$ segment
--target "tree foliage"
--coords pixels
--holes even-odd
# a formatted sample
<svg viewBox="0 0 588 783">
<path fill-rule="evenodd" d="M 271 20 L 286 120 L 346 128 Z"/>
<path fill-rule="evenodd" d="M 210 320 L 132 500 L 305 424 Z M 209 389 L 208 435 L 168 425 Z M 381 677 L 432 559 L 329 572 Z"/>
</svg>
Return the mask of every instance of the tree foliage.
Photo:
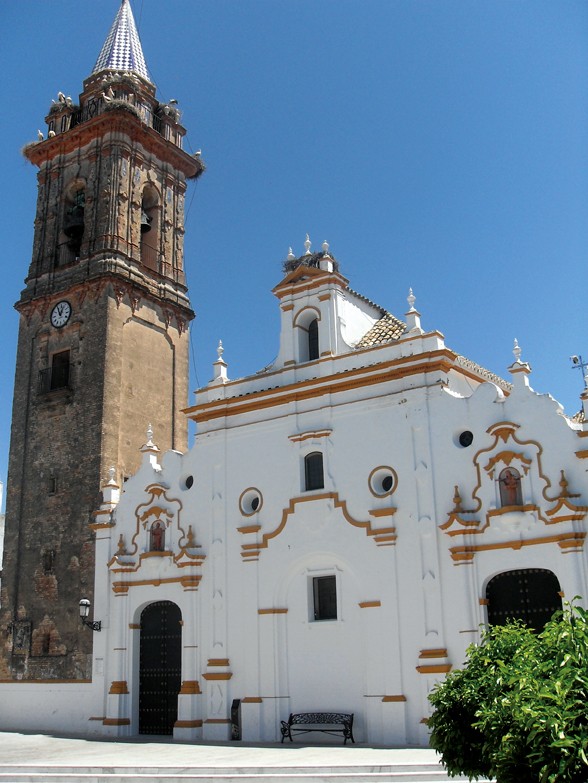
<svg viewBox="0 0 588 783">
<path fill-rule="evenodd" d="M 556 614 L 539 635 L 519 623 L 496 626 L 484 632 L 481 644 L 468 647 L 465 668 L 453 672 L 435 688 L 429 698 L 435 710 L 428 722 L 431 733 L 430 744 L 441 754 L 443 763 L 450 775 L 496 778 L 499 783 L 587 783 L 588 777 L 588 611 L 572 604 Z"/>
</svg>

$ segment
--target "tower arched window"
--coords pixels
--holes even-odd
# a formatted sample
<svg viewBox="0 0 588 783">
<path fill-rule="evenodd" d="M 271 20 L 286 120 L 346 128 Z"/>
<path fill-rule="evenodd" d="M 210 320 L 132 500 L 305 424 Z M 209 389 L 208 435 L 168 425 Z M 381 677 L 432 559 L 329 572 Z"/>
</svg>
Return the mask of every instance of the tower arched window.
<svg viewBox="0 0 588 783">
<path fill-rule="evenodd" d="M 141 263 L 148 268 L 154 271 L 158 271 L 159 252 L 158 243 L 159 232 L 158 219 L 158 203 L 159 199 L 158 194 L 155 188 L 149 185 L 144 188 L 141 205 L 140 218 L 140 239 Z"/>
<path fill-rule="evenodd" d="M 507 571 L 496 575 L 488 583 L 486 592 L 489 625 L 504 625 L 510 620 L 519 620 L 537 632 L 541 631 L 546 623 L 550 620 L 554 612 L 561 609 L 562 604 L 559 581 L 554 573 L 545 569 L 532 568 Z"/>
<path fill-rule="evenodd" d="M 314 318 L 308 325 L 308 359 L 311 361 L 319 358 L 319 340 L 318 319 Z"/>
<path fill-rule="evenodd" d="M 305 476 L 305 489 L 308 490 L 322 489 L 324 487 L 323 454 L 320 452 L 313 452 L 305 456 L 304 460 Z"/>
<path fill-rule="evenodd" d="M 58 266 L 74 262 L 80 255 L 85 225 L 85 191 L 83 183 L 76 182 L 71 185 L 66 195 L 63 223 L 63 233 L 65 237 L 65 242 L 60 249 L 60 253 L 57 262 Z"/>
</svg>

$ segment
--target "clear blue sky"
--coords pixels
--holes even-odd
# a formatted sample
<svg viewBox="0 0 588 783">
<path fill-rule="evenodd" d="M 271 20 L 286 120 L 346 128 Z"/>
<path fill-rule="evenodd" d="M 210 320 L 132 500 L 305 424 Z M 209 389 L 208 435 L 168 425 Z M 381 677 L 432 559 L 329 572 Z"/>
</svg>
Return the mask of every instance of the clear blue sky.
<svg viewBox="0 0 588 783">
<path fill-rule="evenodd" d="M 208 171 L 190 190 L 185 265 L 197 319 L 191 330 L 195 362 L 192 389 L 209 381 L 219 337 L 223 340 L 230 378 L 250 374 L 272 361 L 278 349 L 278 307 L 270 290 L 281 279 L 281 265 L 290 245 L 301 255 L 306 231 L 317 249 L 326 238 L 353 288 L 403 318 L 409 285 L 413 287 L 424 328 L 443 331 L 450 347 L 505 377 L 515 336 L 533 368 L 532 387 L 557 397 L 570 415 L 578 410 L 582 376 L 570 368 L 569 355 L 588 352 L 586 299 L 588 246 L 588 4 L 583 0 L 169 0 L 135 0 L 133 7 L 147 62 L 162 100 L 178 98 L 192 151 L 201 147 Z M 3 372 L 0 387 L 0 479 L 6 477 L 17 322 L 14 309 L 30 259 L 36 192 L 35 169 L 19 154 L 22 146 L 33 139 L 59 89 L 75 98 L 91 71 L 119 5 L 119 0 L 18 0 L 0 6 L 0 49 L 3 114 L 1 156 L 3 183 L 1 199 L 3 282 L 0 291 Z"/>
</svg>

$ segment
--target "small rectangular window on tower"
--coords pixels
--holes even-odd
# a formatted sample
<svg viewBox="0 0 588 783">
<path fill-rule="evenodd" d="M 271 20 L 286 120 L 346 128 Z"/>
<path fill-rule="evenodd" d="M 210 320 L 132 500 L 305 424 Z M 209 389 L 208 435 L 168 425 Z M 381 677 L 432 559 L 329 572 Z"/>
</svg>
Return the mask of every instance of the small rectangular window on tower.
<svg viewBox="0 0 588 783">
<path fill-rule="evenodd" d="M 313 595 L 314 621 L 337 620 L 337 602 L 336 579 L 335 575 L 315 577 L 312 579 Z"/>
</svg>

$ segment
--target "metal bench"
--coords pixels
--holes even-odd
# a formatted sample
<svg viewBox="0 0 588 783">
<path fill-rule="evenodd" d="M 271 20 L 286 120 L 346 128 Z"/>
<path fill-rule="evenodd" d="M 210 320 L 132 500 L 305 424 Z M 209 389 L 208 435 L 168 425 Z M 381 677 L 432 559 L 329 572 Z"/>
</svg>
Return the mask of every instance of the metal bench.
<svg viewBox="0 0 588 783">
<path fill-rule="evenodd" d="M 305 713 L 290 714 L 288 721 L 281 721 L 282 744 L 286 736 L 293 742 L 293 734 L 301 734 L 311 732 L 320 732 L 335 735 L 343 734 L 345 745 L 348 739 L 355 743 L 352 731 L 354 714 L 349 714 L 330 712 L 311 712 Z"/>
</svg>

